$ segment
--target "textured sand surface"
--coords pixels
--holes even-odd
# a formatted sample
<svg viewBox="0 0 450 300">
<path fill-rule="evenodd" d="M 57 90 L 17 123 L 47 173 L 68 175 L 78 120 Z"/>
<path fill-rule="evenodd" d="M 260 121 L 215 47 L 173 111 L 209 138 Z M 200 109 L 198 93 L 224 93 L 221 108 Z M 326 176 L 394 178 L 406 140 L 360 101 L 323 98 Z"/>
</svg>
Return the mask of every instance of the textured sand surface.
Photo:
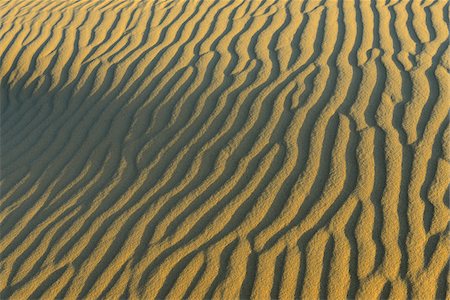
<svg viewBox="0 0 450 300">
<path fill-rule="evenodd" d="M 215 299 L 324 298 L 335 299 L 356 298 L 426 299 L 447 298 L 449 249 L 449 171 L 450 165 L 449 96 L 448 0 L 398 1 L 208 0 L 0 0 L 1 193 L 0 201 L 0 299 L 43 298 Z"/>
</svg>

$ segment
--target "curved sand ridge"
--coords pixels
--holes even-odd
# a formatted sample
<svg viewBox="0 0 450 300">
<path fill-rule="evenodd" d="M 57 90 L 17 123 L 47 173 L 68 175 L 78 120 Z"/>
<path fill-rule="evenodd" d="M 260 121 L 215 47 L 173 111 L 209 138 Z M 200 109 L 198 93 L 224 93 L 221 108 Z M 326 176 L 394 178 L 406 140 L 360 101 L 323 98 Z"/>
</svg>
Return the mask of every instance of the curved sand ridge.
<svg viewBox="0 0 450 300">
<path fill-rule="evenodd" d="M 0 298 L 98 298 L 165 299 L 238 298 L 358 298 L 426 299 L 446 296 L 449 252 L 448 218 L 449 150 L 449 96 L 448 1 L 397 1 L 203 0 L 65 0 L 0 0 L 1 197 L 0 204 Z"/>
</svg>

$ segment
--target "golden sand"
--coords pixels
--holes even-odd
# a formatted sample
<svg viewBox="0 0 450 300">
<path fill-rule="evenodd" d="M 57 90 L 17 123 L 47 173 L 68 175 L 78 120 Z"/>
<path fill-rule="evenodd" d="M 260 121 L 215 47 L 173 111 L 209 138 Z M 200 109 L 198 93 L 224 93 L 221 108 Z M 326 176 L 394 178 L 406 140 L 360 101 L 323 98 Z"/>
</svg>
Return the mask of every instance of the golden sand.
<svg viewBox="0 0 450 300">
<path fill-rule="evenodd" d="M 1 193 L 0 201 L 0 299 L 98 299 L 183 299 L 293 298 L 428 299 L 447 297 L 449 249 L 449 188 L 450 178 L 449 84 L 448 1 L 444 0 L 354 0 L 0 0 Z"/>
</svg>

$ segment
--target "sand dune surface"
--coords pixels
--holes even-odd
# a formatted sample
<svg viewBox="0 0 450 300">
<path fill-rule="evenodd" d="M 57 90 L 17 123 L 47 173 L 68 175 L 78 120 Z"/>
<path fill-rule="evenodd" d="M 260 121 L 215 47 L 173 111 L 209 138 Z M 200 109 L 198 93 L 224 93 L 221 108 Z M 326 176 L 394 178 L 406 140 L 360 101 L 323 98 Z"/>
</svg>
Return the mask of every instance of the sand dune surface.
<svg viewBox="0 0 450 300">
<path fill-rule="evenodd" d="M 0 290 L 1 299 L 279 299 L 386 299 L 442 299 L 448 297 L 450 144 L 449 113 L 449 61 L 448 1 L 442 0 L 329 0 L 0 0 L 0 101 L 1 105 Z"/>
</svg>

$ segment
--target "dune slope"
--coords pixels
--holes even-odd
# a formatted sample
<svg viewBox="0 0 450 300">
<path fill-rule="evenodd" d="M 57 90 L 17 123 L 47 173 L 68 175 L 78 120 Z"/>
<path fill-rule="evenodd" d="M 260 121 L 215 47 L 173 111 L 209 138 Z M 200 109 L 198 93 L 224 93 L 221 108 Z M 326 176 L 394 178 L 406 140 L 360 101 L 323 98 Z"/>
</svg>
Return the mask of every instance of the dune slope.
<svg viewBox="0 0 450 300">
<path fill-rule="evenodd" d="M 405 1 L 231 0 L 2 0 L 0 4 L 1 189 L 0 196 L 0 298 L 175 299 L 299 298 L 422 299 L 445 298 L 448 292 L 449 224 L 449 96 L 448 0 Z"/>
</svg>

